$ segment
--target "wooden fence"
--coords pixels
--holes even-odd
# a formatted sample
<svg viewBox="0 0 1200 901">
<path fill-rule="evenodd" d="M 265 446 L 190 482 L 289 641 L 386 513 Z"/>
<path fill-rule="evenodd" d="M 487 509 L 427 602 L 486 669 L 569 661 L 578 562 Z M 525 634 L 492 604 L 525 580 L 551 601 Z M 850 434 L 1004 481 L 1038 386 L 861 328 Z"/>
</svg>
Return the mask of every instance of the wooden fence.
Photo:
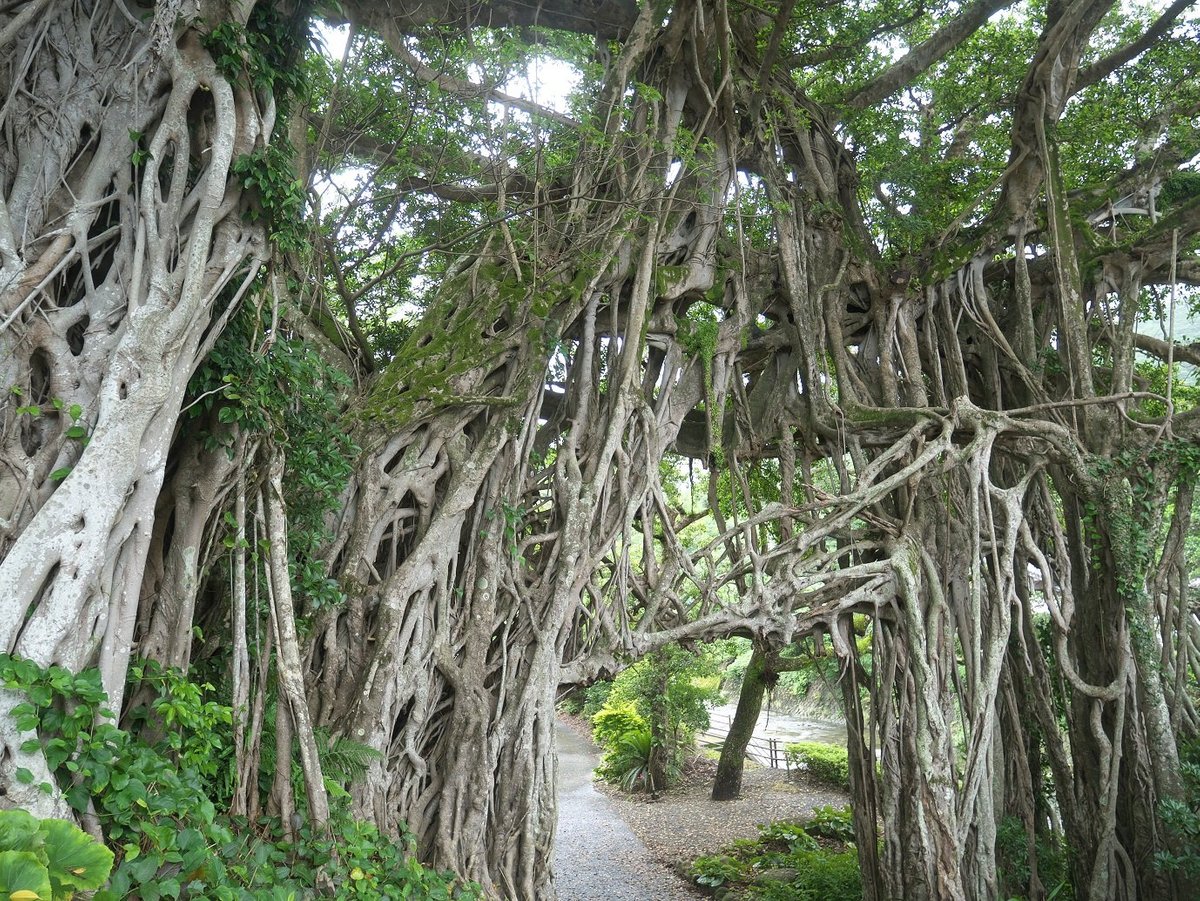
<svg viewBox="0 0 1200 901">
<path fill-rule="evenodd" d="M 787 759 L 785 749 L 787 742 L 783 740 L 764 736 L 753 736 L 747 746 L 746 757 L 763 766 L 775 769 L 790 769 Z M 723 744 L 727 737 L 731 726 L 731 716 L 712 714 L 710 718 L 710 727 L 698 736 L 698 740 L 701 744 L 709 746 Z"/>
</svg>

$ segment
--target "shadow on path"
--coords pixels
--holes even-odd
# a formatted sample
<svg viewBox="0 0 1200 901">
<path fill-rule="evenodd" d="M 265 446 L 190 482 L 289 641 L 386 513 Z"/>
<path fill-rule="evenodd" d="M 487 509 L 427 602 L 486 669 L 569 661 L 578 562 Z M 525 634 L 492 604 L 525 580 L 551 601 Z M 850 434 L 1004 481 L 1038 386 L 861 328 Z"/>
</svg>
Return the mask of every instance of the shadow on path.
<svg viewBox="0 0 1200 901">
<path fill-rule="evenodd" d="M 683 880 L 676 876 L 652 856 L 644 844 L 618 815 L 609 800 L 593 787 L 591 773 L 600 761 L 595 745 L 560 723 L 555 726 L 558 762 L 558 822 L 554 859 L 554 870 L 559 901 L 680 901 L 701 897 Z"/>
</svg>

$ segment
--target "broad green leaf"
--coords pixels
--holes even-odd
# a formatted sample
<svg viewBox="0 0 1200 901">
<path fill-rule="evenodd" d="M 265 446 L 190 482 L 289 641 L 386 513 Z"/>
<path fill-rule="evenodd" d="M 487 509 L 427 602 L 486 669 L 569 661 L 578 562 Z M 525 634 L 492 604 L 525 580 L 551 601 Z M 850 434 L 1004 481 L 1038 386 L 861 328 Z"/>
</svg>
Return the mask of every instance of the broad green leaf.
<svg viewBox="0 0 1200 901">
<path fill-rule="evenodd" d="M 32 852 L 24 851 L 1 851 L 0 856 L 0 898 L 18 899 L 16 901 L 50 901 L 52 889 L 47 869 Z"/>
<path fill-rule="evenodd" d="M 39 834 L 39 821 L 25 810 L 18 809 L 0 810 L 0 850 L 32 851 L 42 843 Z"/>
<path fill-rule="evenodd" d="M 42 823 L 49 870 L 52 878 L 63 885 L 78 889 L 89 890 L 99 888 L 107 879 L 113 864 L 113 853 L 73 824 L 61 819 L 46 819 Z"/>
</svg>

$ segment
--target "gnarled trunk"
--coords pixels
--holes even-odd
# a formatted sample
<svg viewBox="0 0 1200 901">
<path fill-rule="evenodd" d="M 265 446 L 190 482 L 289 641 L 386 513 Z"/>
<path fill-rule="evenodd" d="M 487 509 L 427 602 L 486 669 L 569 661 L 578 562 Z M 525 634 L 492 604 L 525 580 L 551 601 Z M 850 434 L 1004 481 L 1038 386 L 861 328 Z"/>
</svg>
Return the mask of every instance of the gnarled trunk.
<svg viewBox="0 0 1200 901">
<path fill-rule="evenodd" d="M 0 145 L 0 358 L 7 391 L 3 400 L 5 466 L 1 472 L 0 647 L 46 665 L 56 663 L 75 669 L 99 661 L 111 703 L 119 707 L 159 491 L 187 381 L 266 251 L 262 228 L 242 221 L 241 187 L 229 178 L 232 160 L 270 138 L 274 106 L 219 72 L 196 27 L 177 18 L 174 6 L 162 6 L 146 21 L 130 18 L 119 5 L 69 6 L 34 4 L 4 22 L 0 89 L 6 133 L 19 139 Z M 25 15 L 42 6 L 42 17 Z"/>
</svg>

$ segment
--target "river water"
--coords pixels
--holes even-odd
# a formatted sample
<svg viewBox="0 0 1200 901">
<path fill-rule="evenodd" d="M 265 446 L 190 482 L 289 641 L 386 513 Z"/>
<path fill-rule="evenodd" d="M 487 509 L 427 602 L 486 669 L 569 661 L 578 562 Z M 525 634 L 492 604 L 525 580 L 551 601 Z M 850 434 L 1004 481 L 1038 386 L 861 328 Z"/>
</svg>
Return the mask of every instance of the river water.
<svg viewBox="0 0 1200 901">
<path fill-rule="evenodd" d="M 845 747 L 847 738 L 845 722 L 807 719 L 764 709 L 755 726 L 754 735 L 756 739 L 776 739 L 782 742 L 817 741 Z M 726 704 L 710 708 L 711 727 L 722 732 L 726 731 L 736 711 L 736 704 Z"/>
</svg>

